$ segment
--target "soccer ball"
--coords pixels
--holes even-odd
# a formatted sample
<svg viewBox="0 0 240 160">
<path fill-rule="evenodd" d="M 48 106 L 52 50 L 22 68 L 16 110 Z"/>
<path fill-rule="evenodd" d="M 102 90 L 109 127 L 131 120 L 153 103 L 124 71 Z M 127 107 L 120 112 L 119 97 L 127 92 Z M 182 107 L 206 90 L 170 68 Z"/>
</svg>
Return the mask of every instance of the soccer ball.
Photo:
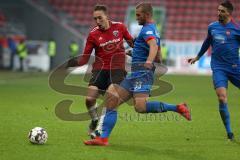
<svg viewBox="0 0 240 160">
<path fill-rule="evenodd" d="M 40 127 L 36 127 L 32 129 L 31 129 L 28 135 L 28 138 L 31 143 L 36 144 L 42 144 L 46 143 L 48 136 L 48 135 L 45 129 Z"/>
</svg>

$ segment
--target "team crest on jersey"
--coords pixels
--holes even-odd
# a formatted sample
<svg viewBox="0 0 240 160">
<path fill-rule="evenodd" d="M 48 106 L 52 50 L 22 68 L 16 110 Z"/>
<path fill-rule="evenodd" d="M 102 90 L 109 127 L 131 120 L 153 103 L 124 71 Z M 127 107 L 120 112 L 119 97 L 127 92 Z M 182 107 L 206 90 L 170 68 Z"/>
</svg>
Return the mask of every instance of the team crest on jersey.
<svg viewBox="0 0 240 160">
<path fill-rule="evenodd" d="M 114 36 L 117 37 L 119 33 L 117 30 L 114 30 L 113 33 Z"/>
<path fill-rule="evenodd" d="M 229 36 L 231 33 L 228 29 L 226 32 L 226 36 L 227 34 Z"/>
</svg>

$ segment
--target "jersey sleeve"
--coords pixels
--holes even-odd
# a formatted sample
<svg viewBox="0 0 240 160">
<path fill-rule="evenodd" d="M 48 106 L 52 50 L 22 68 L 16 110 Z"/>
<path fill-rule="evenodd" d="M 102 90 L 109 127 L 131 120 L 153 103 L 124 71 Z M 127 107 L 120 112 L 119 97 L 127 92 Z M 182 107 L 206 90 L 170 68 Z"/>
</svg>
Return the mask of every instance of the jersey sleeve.
<svg viewBox="0 0 240 160">
<path fill-rule="evenodd" d="M 201 48 L 197 56 L 200 58 L 208 49 L 210 47 L 212 40 L 211 31 L 209 26 L 208 28 L 208 34 L 204 42 L 203 43 Z"/>
<path fill-rule="evenodd" d="M 133 39 L 128 30 L 127 29 L 127 28 L 123 23 L 122 28 L 123 36 L 126 41 L 130 40 L 134 40 Z"/>
<path fill-rule="evenodd" d="M 94 39 L 93 38 L 91 34 L 89 34 L 89 35 L 86 42 L 85 48 L 83 54 L 79 57 L 78 64 L 81 66 L 87 63 L 93 50 L 95 47 Z"/>
<path fill-rule="evenodd" d="M 156 36 L 154 34 L 154 30 L 148 27 L 144 28 L 142 32 L 142 36 L 146 42 L 152 39 L 155 39 L 156 41 Z"/>
<path fill-rule="evenodd" d="M 239 42 L 240 40 L 240 27 L 238 27 L 236 31 L 236 37 Z"/>
</svg>

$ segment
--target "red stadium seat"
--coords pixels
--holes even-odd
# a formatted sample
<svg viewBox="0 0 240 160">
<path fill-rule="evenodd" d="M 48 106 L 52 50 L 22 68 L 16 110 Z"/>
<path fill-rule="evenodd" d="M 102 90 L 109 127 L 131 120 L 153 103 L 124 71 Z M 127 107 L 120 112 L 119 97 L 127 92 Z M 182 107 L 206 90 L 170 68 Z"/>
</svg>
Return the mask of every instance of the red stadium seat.
<svg viewBox="0 0 240 160">
<path fill-rule="evenodd" d="M 6 18 L 4 14 L 1 12 L 0 13 L 0 27 L 4 26 L 6 22 Z"/>
<path fill-rule="evenodd" d="M 181 0 L 149 0 L 155 7 L 157 6 L 166 7 L 166 16 L 166 28 L 164 29 L 165 33 L 161 37 L 172 40 L 202 40 L 206 36 L 206 32 L 208 24 L 213 21 L 217 20 L 217 9 L 219 2 L 218 0 Z M 105 4 L 110 7 L 110 18 L 116 21 L 124 21 L 125 16 L 127 10 L 129 6 L 134 6 L 140 1 L 136 0 L 124 0 L 120 1 L 104 0 L 99 1 L 93 0 L 48 0 L 51 5 L 55 6 L 55 8 L 65 11 L 74 17 L 77 24 L 85 26 L 89 26 L 93 24 L 92 15 L 93 6 L 99 3 Z M 240 0 L 231 0 L 234 4 L 236 8 L 240 8 Z M 233 16 L 236 17 L 236 20 L 240 20 L 239 11 L 236 9 Z"/>
</svg>

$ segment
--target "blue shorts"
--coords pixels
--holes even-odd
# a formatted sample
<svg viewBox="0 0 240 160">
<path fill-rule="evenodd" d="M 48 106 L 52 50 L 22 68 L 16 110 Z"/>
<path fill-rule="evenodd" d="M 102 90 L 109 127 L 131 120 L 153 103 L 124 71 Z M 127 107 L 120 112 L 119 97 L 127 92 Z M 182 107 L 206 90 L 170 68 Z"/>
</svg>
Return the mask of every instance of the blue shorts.
<svg viewBox="0 0 240 160">
<path fill-rule="evenodd" d="M 235 86 L 239 88 L 240 90 L 240 69 L 238 68 L 233 68 L 229 70 L 219 69 L 213 70 L 213 72 L 212 79 L 213 77 L 213 82 L 215 89 L 218 88 L 222 87 L 227 88 L 228 88 L 228 80 Z"/>
<path fill-rule="evenodd" d="M 133 72 L 129 75 L 121 82 L 120 86 L 132 93 L 143 93 L 150 94 L 151 89 L 154 81 L 154 71 L 150 70 L 138 70 L 140 71 L 135 71 Z"/>
</svg>

